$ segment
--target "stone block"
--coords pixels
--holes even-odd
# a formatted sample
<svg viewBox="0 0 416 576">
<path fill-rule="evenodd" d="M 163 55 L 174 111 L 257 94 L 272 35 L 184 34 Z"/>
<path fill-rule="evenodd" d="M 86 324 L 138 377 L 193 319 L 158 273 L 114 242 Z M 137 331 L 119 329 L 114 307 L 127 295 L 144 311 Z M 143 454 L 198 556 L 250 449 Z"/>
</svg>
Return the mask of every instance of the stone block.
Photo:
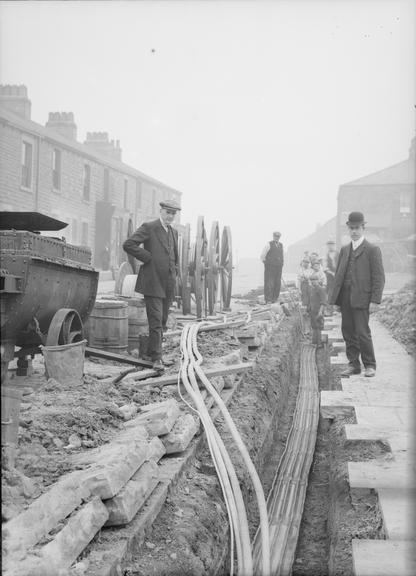
<svg viewBox="0 0 416 576">
<path fill-rule="evenodd" d="M 236 376 L 235 374 L 227 374 L 229 375 L 224 375 L 224 389 L 229 389 L 234 387 L 234 384 Z"/>
<path fill-rule="evenodd" d="M 199 418 L 197 421 L 192 414 L 184 414 L 179 417 L 170 433 L 162 436 L 160 438 L 164 445 L 167 454 L 182 452 L 186 449 L 194 436 L 195 436 L 199 429 Z"/>
<path fill-rule="evenodd" d="M 154 436 L 156 437 L 152 438 L 148 445 L 147 456 L 146 460 L 152 460 L 157 462 L 163 457 L 166 452 L 166 448 L 158 436 Z"/>
<path fill-rule="evenodd" d="M 169 433 L 178 417 L 180 413 L 179 404 L 174 398 L 160 403 L 155 403 L 145 406 L 141 406 L 139 415 L 125 425 L 127 427 L 139 425 L 145 427 L 150 437 L 158 436 Z"/>
<path fill-rule="evenodd" d="M 236 350 L 226 355 L 219 358 L 218 359 L 218 363 L 222 363 L 228 366 L 229 365 L 237 364 L 242 362 L 242 355 L 241 350 Z"/>
<path fill-rule="evenodd" d="M 73 516 L 68 521 L 63 529 L 56 535 L 54 539 L 42 548 L 42 557 L 52 564 L 59 568 L 63 567 L 65 568 L 70 566 L 102 527 L 105 523 L 108 517 L 108 512 L 106 507 L 99 497 L 95 497 L 86 504 Z"/>
<path fill-rule="evenodd" d="M 130 442 L 123 445 L 114 444 L 111 450 L 107 450 L 105 455 L 99 463 L 93 465 L 84 471 L 81 482 L 89 489 L 91 494 L 100 496 L 103 499 L 111 498 L 116 495 L 147 458 L 148 444 L 147 440 L 142 439 L 141 442 Z"/>
<path fill-rule="evenodd" d="M 96 497 L 86 504 L 75 514 L 70 518 L 66 524 L 53 540 L 32 554 L 26 556 L 24 560 L 6 569 L 5 576 L 65 576 L 69 573 L 68 569 L 104 524 L 108 517 L 108 512 L 100 498 Z"/>
<path fill-rule="evenodd" d="M 36 544 L 56 526 L 60 520 L 66 517 L 86 499 L 90 494 L 88 487 L 80 482 L 82 472 L 76 472 L 66 476 L 51 487 L 31 504 L 27 509 L 3 525 L 3 543 L 5 554 L 5 565 L 23 557 L 28 549 Z"/>
<path fill-rule="evenodd" d="M 106 526 L 112 526 L 125 525 L 131 521 L 156 486 L 159 480 L 158 465 L 152 460 L 144 463 L 116 496 L 104 502 L 109 514 Z"/>
</svg>

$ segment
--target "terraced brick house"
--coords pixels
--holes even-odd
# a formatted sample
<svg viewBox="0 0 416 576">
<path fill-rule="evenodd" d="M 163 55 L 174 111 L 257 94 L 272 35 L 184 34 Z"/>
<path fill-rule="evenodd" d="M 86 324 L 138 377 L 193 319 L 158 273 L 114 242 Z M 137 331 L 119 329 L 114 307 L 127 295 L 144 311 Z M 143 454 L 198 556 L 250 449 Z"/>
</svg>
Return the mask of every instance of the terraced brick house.
<svg viewBox="0 0 416 576">
<path fill-rule="evenodd" d="M 31 120 L 31 103 L 24 85 L 2 85 L 0 89 L 0 209 L 14 211 L 37 211 L 67 222 L 69 226 L 62 231 L 68 243 L 87 245 L 92 249 L 94 266 L 102 268 L 103 249 L 107 246 L 110 252 L 110 267 L 116 268 L 127 258 L 121 246 L 125 238 L 142 222 L 157 217 L 159 212 L 159 201 L 163 199 L 174 199 L 180 203 L 182 193 L 122 162 L 122 152 L 119 141 L 110 140 L 107 132 L 90 132 L 83 143 L 77 142 L 77 127 L 72 112 L 51 112 L 45 126 Z"/>
</svg>

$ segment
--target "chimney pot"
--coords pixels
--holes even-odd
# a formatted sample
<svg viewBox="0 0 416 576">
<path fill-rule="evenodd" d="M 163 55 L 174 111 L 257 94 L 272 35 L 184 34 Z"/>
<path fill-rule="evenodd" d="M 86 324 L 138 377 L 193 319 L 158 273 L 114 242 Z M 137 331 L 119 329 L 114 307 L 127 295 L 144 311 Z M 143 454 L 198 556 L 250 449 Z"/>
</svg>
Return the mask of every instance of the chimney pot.
<svg viewBox="0 0 416 576">
<path fill-rule="evenodd" d="M 29 119 L 31 118 L 31 102 L 27 95 L 27 87 L 24 85 L 0 85 L 0 105 L 9 111 L 24 118 Z"/>
</svg>

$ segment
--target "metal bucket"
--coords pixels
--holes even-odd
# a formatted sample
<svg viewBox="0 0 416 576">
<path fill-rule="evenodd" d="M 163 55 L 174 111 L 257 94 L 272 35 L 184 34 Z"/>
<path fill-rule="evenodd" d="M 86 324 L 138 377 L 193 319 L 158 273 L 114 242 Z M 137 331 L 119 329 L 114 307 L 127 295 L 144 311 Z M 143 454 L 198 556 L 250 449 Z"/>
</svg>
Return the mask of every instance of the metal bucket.
<svg viewBox="0 0 416 576">
<path fill-rule="evenodd" d="M 22 390 L 9 386 L 1 386 L 1 439 L 2 453 L 5 458 L 8 465 L 14 466 L 15 451 L 18 441 L 18 435 L 20 408 L 22 394 Z"/>
<path fill-rule="evenodd" d="M 128 352 L 139 348 L 139 340 L 141 335 L 148 335 L 148 324 L 145 303 L 143 298 L 130 298 L 127 300 L 128 304 Z"/>
<path fill-rule="evenodd" d="M 121 300 L 109 300 L 97 300 L 88 321 L 88 331 L 89 345 L 96 348 L 103 349 L 109 352 L 122 354 L 127 352 L 128 336 L 128 303 Z"/>
<path fill-rule="evenodd" d="M 86 340 L 70 344 L 55 346 L 40 346 L 45 360 L 45 373 L 47 378 L 53 378 L 62 384 L 67 383 L 81 382 L 83 377 Z"/>
</svg>

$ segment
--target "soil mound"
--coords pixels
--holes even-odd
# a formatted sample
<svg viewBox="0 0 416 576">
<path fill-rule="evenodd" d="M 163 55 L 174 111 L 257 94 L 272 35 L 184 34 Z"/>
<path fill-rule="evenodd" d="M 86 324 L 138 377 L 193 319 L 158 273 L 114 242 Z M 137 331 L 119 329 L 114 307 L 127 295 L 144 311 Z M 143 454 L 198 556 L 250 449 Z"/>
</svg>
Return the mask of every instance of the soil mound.
<svg viewBox="0 0 416 576">
<path fill-rule="evenodd" d="M 405 285 L 405 286 L 393 294 L 385 296 L 382 301 L 380 309 L 376 314 L 376 318 L 384 324 L 390 331 L 395 339 L 404 345 L 409 354 L 414 356 L 416 351 L 416 304 L 415 299 L 416 285 L 416 281 L 414 280 Z"/>
</svg>

